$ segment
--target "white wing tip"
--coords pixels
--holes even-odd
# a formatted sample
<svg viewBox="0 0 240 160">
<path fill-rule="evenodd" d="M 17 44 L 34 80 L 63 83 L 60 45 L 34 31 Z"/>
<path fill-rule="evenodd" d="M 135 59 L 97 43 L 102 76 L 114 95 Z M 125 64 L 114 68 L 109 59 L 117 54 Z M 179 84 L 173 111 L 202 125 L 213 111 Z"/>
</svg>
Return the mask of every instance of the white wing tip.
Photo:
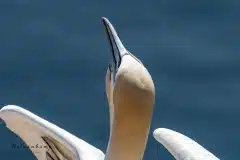
<svg viewBox="0 0 240 160">
<path fill-rule="evenodd" d="M 11 105 L 7 105 L 1 108 L 0 113 L 7 111 L 21 110 L 21 107 L 20 107 L 16 105 L 10 104 Z"/>
<path fill-rule="evenodd" d="M 163 128 L 158 128 L 154 130 L 153 135 L 156 140 L 157 140 L 157 137 L 161 137 L 161 134 L 165 132 L 168 132 L 169 129 Z"/>
<path fill-rule="evenodd" d="M 182 134 L 172 130 L 164 128 L 157 128 L 153 133 L 154 138 L 166 148 L 177 160 L 184 160 L 188 159 L 199 160 L 207 159 L 208 160 L 220 160 L 216 157 L 210 152 L 204 148 L 196 142 L 188 137 Z"/>
<path fill-rule="evenodd" d="M 2 107 L 1 111 L 7 109 L 15 108 L 19 108 L 19 106 L 15 105 L 7 105 L 3 107 Z"/>
<path fill-rule="evenodd" d="M 0 109 L 0 119 L 4 119 L 3 118 L 5 112 L 8 112 L 11 111 L 9 112 L 14 111 L 18 111 L 22 110 L 22 108 L 16 105 L 7 105 L 3 107 Z"/>
</svg>

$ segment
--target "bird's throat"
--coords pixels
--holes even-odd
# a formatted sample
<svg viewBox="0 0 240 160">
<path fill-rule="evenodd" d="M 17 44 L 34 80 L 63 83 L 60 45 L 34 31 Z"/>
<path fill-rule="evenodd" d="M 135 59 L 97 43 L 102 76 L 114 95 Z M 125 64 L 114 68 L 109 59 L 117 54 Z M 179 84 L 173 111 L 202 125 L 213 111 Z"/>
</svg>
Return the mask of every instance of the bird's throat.
<svg viewBox="0 0 240 160">
<path fill-rule="evenodd" d="M 113 115 L 113 119 L 111 127 L 111 133 L 109 141 L 105 159 L 108 160 L 141 160 L 143 156 L 145 150 L 152 118 L 153 107 L 155 99 L 155 93 L 153 83 L 150 79 L 149 82 L 153 84 L 148 85 L 144 85 L 136 83 L 130 80 L 125 80 L 128 79 L 125 75 L 118 75 L 115 87 L 113 91 L 113 103 L 114 107 Z"/>
</svg>

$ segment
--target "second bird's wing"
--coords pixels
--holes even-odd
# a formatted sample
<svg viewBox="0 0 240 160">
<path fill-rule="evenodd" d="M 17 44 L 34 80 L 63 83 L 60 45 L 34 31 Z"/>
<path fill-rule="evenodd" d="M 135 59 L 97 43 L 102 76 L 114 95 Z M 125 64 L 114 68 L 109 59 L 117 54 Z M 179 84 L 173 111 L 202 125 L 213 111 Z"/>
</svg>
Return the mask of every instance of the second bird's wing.
<svg viewBox="0 0 240 160">
<path fill-rule="evenodd" d="M 53 124 L 34 114 L 29 111 L 18 106 L 13 105 L 9 105 L 4 107 L 0 110 L 0 118 L 5 122 L 7 127 L 24 141 L 26 145 L 19 147 L 24 147 L 28 148 L 31 150 L 38 160 L 104 160 L 104 156 L 103 152 L 91 145 L 68 132 Z M 20 146 L 16 146 L 14 147 L 18 147 Z"/>
<path fill-rule="evenodd" d="M 204 148 L 196 142 L 188 137 L 175 131 L 169 129 L 163 128 L 159 128 L 155 130 L 153 134 L 154 138 L 160 143 L 174 156 L 176 160 L 220 160 L 210 152 Z"/>
</svg>

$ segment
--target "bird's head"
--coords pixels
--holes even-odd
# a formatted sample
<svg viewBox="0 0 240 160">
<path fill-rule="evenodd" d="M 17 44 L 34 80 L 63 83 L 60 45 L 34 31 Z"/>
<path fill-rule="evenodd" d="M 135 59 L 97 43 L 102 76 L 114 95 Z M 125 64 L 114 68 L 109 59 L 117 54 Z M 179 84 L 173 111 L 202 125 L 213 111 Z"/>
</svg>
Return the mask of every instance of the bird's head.
<svg viewBox="0 0 240 160">
<path fill-rule="evenodd" d="M 111 57 L 108 67 L 106 75 L 106 92 L 110 106 L 109 107 L 126 105 L 130 107 L 129 105 L 134 106 L 144 106 L 144 108 L 151 107 L 153 106 L 155 98 L 155 90 L 153 81 L 150 74 L 144 66 L 142 62 L 125 48 L 122 43 L 117 34 L 114 28 L 107 18 L 103 17 L 102 19 L 105 29 L 106 37 L 109 43 L 110 53 L 111 53 L 110 57 Z"/>
</svg>

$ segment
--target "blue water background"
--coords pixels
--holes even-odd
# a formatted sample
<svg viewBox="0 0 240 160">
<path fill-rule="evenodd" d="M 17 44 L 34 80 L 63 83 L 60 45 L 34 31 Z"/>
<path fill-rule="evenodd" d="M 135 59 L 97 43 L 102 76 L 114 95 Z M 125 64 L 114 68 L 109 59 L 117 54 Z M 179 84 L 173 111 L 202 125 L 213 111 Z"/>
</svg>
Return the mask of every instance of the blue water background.
<svg viewBox="0 0 240 160">
<path fill-rule="evenodd" d="M 95 0 L 81 1 L 58 1 L 8 0 L 0 0 L 0 105 L 15 104 L 23 107 L 61 127 L 104 151 L 106 150 L 109 133 L 109 123 L 108 106 L 105 94 L 105 74 L 110 56 L 100 17 L 105 15 L 115 26 L 123 42 L 129 50 L 142 60 L 151 74 L 156 86 L 156 102 L 150 135 L 144 159 L 173 159 L 167 151 L 152 138 L 152 131 L 159 127 L 166 127 L 182 133 L 194 139 L 222 159 L 230 160 L 239 159 L 240 143 L 240 54 L 240 1 L 236 0 L 171 0 L 149 1 L 140 0 L 136 1 L 99 1 Z M 11 149 L 11 143 L 21 143 L 21 140 L 1 124 L 0 129 L 0 148 L 1 160 L 23 159 L 28 160 L 34 159 L 32 153 L 25 149 Z"/>
</svg>

